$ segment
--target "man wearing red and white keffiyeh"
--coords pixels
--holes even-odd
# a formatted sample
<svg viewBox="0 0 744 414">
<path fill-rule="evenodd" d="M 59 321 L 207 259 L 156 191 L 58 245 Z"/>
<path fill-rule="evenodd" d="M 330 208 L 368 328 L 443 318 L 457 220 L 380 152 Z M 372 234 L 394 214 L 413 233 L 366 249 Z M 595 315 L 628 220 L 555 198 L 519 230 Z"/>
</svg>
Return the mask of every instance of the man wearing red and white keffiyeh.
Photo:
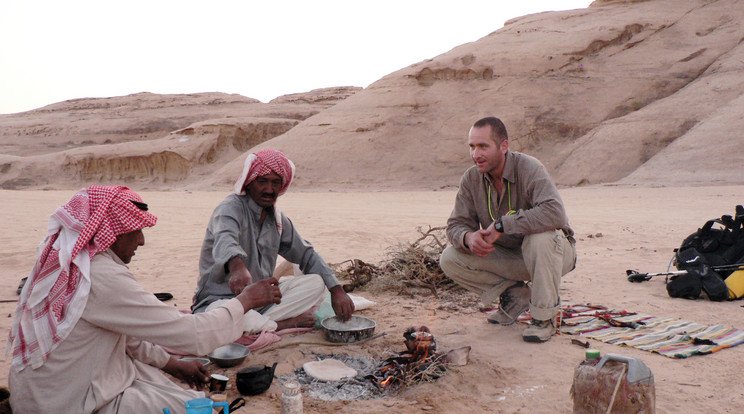
<svg viewBox="0 0 744 414">
<path fill-rule="evenodd" d="M 201 356 L 241 336 L 243 316 L 248 310 L 278 302 L 281 296 L 277 281 L 272 278 L 252 285 L 213 311 L 199 315 L 183 314 L 173 307 L 164 304 L 138 284 L 127 266 L 138 247 L 144 245 L 143 228 L 155 225 L 157 218 L 151 214 L 139 195 L 123 186 L 94 186 L 82 190 L 51 216 L 48 234 L 40 246 L 38 259 L 22 291 L 9 337 L 8 351 L 12 350 L 13 360 L 9 375 L 10 403 L 14 413 L 66 412 L 85 413 L 122 413 L 159 411 L 167 407 L 181 412 L 185 401 L 203 396 L 203 393 L 181 388 L 164 375 L 161 370 L 197 389 L 208 380 L 207 371 L 197 361 L 182 361 L 170 355 L 164 347 Z"/>
<path fill-rule="evenodd" d="M 250 333 L 300 327 L 312 327 L 316 324 L 315 308 L 322 304 L 330 290 L 330 302 L 334 312 L 343 320 L 349 320 L 354 310 L 354 304 L 335 277 L 335 273 L 317 253 L 310 244 L 300 236 L 293 224 L 275 205 L 278 197 L 287 191 L 295 175 L 295 165 L 280 151 L 268 149 L 248 155 L 242 173 L 235 182 L 234 193 L 227 197 L 214 211 L 207 228 L 200 258 L 200 274 L 192 308 L 193 312 L 202 312 L 218 305 L 252 283 L 272 276 L 279 256 L 296 265 L 296 277 L 280 280 L 279 286 L 282 293 L 281 303 L 264 308 L 250 311 L 245 314 L 244 330 Z"/>
<path fill-rule="evenodd" d="M 92 257 L 112 246 L 119 235 L 154 226 L 158 220 L 155 216 L 137 207 L 133 202 L 142 203 L 141 196 L 125 187 L 117 186 L 94 186 L 80 191 L 65 205 L 57 209 L 51 217 L 47 236 L 39 247 L 41 251 L 37 261 L 24 286 L 11 330 L 9 339 L 13 347 L 13 368 L 20 369 L 27 367 L 36 368 L 45 362 L 50 351 L 65 339 L 78 320 L 85 306 L 90 288 L 90 262 Z"/>
</svg>

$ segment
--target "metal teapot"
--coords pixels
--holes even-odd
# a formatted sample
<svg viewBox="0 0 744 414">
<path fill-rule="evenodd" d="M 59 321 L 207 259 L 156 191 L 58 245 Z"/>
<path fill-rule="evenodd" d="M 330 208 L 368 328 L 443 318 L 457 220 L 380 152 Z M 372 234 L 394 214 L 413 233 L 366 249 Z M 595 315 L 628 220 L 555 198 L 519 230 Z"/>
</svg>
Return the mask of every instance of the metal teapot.
<svg viewBox="0 0 744 414">
<path fill-rule="evenodd" d="M 243 368 L 238 371 L 236 375 L 236 383 L 238 391 L 243 395 L 251 396 L 260 394 L 264 392 L 270 387 L 273 380 L 275 369 L 278 363 L 274 363 L 273 366 L 252 366 Z"/>
</svg>

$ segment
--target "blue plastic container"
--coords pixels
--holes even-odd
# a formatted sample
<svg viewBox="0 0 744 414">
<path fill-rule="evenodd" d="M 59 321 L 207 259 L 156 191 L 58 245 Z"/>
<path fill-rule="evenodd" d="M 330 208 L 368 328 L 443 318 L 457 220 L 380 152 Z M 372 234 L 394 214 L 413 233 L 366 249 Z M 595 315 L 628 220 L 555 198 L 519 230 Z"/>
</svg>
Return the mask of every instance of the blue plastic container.
<svg viewBox="0 0 744 414">
<path fill-rule="evenodd" d="M 205 398 L 198 398 L 190 400 L 185 402 L 186 414 L 212 414 L 213 408 L 218 407 L 223 407 L 223 411 L 225 414 L 229 414 L 229 406 L 227 402 L 214 402 L 213 400 L 203 397 Z"/>
</svg>

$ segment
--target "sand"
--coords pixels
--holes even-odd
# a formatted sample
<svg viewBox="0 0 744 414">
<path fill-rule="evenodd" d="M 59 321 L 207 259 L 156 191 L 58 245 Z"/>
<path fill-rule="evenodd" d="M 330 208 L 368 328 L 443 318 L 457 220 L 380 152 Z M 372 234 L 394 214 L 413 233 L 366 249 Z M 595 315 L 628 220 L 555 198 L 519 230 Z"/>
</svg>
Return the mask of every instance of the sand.
<svg viewBox="0 0 744 414">
<path fill-rule="evenodd" d="M 270 347 L 250 355 L 245 365 L 270 365 L 278 360 L 277 375 L 285 375 L 313 359 L 313 353 L 349 353 L 383 358 L 385 351 L 404 351 L 402 332 L 409 326 L 427 325 L 443 350 L 472 345 L 470 364 L 453 368 L 436 382 L 417 385 L 386 399 L 329 403 L 304 396 L 305 412 L 349 411 L 375 413 L 394 411 L 403 413 L 428 412 L 571 413 L 572 403 L 569 394 L 574 367 L 583 359 L 584 349 L 572 344 L 569 335 L 555 336 L 545 344 L 527 344 L 521 340 L 522 325 L 503 327 L 489 324 L 476 307 L 453 310 L 430 295 L 412 298 L 391 294 L 373 295 L 363 289 L 354 292 L 382 304 L 358 313 L 377 321 L 377 331 L 388 335 L 363 344 L 334 347 L 304 344 Z M 709 218 L 732 213 L 744 190 L 744 186 L 704 187 L 656 187 L 594 186 L 561 189 L 578 242 L 578 268 L 565 277 L 560 292 L 565 303 L 591 303 L 696 322 L 744 328 L 742 301 L 717 303 L 669 298 L 660 277 L 638 285 L 626 282 L 625 270 L 630 268 L 650 272 L 666 271 L 674 247 Z M 317 250 L 331 263 L 357 258 L 373 263 L 384 259 L 388 247 L 417 237 L 416 226 L 444 225 L 455 196 L 454 190 L 422 192 L 291 192 L 280 199 L 280 206 Z M 139 249 L 130 266 L 141 283 L 152 292 L 171 292 L 175 298 L 167 303 L 187 310 L 196 281 L 198 253 L 210 211 L 227 195 L 223 192 L 173 192 L 141 192 L 160 222 L 146 233 L 146 245 Z M 655 375 L 658 413 L 697 412 L 744 412 L 744 395 L 737 381 L 744 366 L 744 347 L 740 346 L 704 356 L 676 359 L 590 340 L 591 346 L 604 353 L 617 353 L 642 359 Z M 71 197 L 74 191 L 0 191 L 1 222 L 0 257 L 3 276 L 0 280 L 0 299 L 15 300 L 18 281 L 28 273 L 34 261 L 34 250 L 45 234 L 49 214 Z M 247 399 L 249 408 L 237 412 L 278 412 L 280 388 L 277 379 L 267 393 Z M 7 337 L 16 303 L 0 303 L 2 336 Z M 299 341 L 323 341 L 320 331 L 283 339 L 278 345 Z M 8 359 L 0 366 L 0 385 L 7 385 Z M 235 397 L 233 370 L 215 369 L 231 375 L 228 397 Z"/>
</svg>

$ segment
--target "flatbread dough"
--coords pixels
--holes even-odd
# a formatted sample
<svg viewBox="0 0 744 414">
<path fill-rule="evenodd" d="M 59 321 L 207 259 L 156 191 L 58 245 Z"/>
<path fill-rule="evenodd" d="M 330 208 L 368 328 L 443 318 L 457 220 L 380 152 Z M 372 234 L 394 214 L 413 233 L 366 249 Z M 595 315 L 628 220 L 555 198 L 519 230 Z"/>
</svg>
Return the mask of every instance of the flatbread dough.
<svg viewBox="0 0 744 414">
<path fill-rule="evenodd" d="M 354 377 L 358 374 L 356 370 L 335 359 L 327 359 L 319 361 L 313 361 L 303 364 L 304 371 L 310 376 L 322 381 L 337 381 L 349 377 Z"/>
</svg>

